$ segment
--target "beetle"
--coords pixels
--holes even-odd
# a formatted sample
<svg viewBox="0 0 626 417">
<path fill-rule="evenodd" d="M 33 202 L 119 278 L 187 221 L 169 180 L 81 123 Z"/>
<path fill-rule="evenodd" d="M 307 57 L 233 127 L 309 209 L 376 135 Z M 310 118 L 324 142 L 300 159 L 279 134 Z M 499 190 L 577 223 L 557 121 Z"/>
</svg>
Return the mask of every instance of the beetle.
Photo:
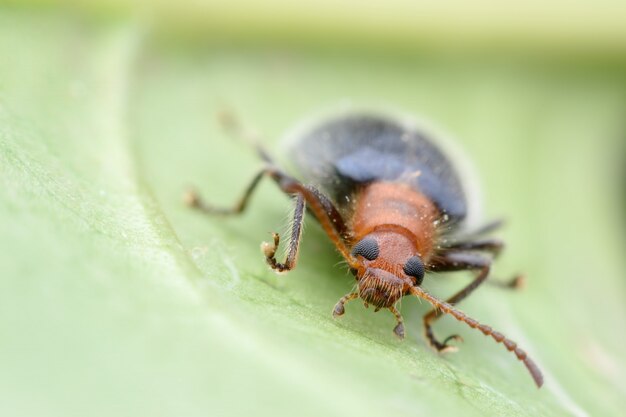
<svg viewBox="0 0 626 417">
<path fill-rule="evenodd" d="M 187 195 L 187 204 L 209 214 L 237 214 L 244 211 L 251 195 L 263 177 L 270 177 L 286 195 L 293 196 L 295 207 L 286 258 L 280 263 L 275 256 L 281 237 L 275 232 L 272 240 L 261 245 L 267 264 L 278 273 L 290 271 L 296 266 L 304 216 L 307 210 L 314 216 L 348 265 L 357 282 L 357 290 L 342 297 L 331 312 L 335 318 L 344 315 L 346 303 L 357 298 L 378 310 L 387 309 L 394 315 L 397 322 L 393 330 L 400 339 L 405 337 L 403 318 L 395 306 L 402 297 L 410 295 L 426 300 L 434 307 L 423 318 L 426 340 L 438 353 L 457 349 L 448 342 L 461 339 L 457 334 L 440 341 L 433 332 L 432 324 L 443 315 L 447 314 L 501 343 L 525 365 L 539 388 L 544 382 L 539 366 L 516 343 L 491 327 L 480 323 L 456 308 L 457 304 L 468 296 L 486 281 L 494 258 L 504 246 L 501 240 L 485 237 L 501 224 L 496 221 L 470 233 L 463 229 L 470 212 L 468 189 L 452 161 L 442 150 L 434 137 L 393 117 L 371 112 L 353 112 L 324 119 L 311 126 L 297 137 L 290 155 L 305 181 L 299 180 L 285 172 L 257 142 L 253 143 L 264 165 L 253 179 L 236 205 L 230 208 L 220 208 L 209 205 L 193 191 Z M 470 283 L 444 302 L 423 289 L 421 285 L 428 271 L 472 271 L 476 274 Z M 238 127 L 231 118 L 227 123 L 235 131 Z"/>
</svg>

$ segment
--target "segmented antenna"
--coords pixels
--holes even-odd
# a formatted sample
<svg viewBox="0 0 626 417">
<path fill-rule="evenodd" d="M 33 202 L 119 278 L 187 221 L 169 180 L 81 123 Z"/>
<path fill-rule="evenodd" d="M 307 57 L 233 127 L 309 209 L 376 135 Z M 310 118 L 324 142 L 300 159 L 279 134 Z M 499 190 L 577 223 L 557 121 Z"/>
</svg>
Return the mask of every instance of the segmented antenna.
<svg viewBox="0 0 626 417">
<path fill-rule="evenodd" d="M 541 387 L 543 383 L 543 375 L 536 363 L 531 359 L 523 349 L 519 348 L 515 342 L 505 337 L 502 333 L 495 331 L 489 326 L 482 324 L 475 320 L 469 317 L 464 313 L 451 305 L 436 298 L 419 287 L 414 286 L 410 290 L 412 294 L 429 302 L 435 308 L 441 310 L 444 314 L 449 314 L 459 321 L 466 323 L 469 327 L 480 330 L 485 336 L 490 336 L 498 343 L 503 343 L 507 350 L 514 353 L 520 361 L 522 361 L 530 373 L 537 387 Z"/>
</svg>

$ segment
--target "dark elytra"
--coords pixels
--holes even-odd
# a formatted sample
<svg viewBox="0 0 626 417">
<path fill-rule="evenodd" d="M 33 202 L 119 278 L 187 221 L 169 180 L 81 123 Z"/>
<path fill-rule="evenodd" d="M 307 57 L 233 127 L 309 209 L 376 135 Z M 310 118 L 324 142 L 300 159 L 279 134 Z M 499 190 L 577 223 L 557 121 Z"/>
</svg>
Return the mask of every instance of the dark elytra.
<svg viewBox="0 0 626 417">
<path fill-rule="evenodd" d="M 459 176 L 451 162 L 425 133 L 404 126 L 396 120 L 372 114 L 351 114 L 326 121 L 301 137 L 291 149 L 291 156 L 306 181 L 318 186 L 332 198 L 334 203 L 340 208 L 345 209 L 348 201 L 343 197 L 352 195 L 360 185 L 377 181 L 402 181 L 410 184 L 430 198 L 443 213 L 447 214 L 451 222 L 458 223 L 467 216 L 467 200 Z"/>
</svg>

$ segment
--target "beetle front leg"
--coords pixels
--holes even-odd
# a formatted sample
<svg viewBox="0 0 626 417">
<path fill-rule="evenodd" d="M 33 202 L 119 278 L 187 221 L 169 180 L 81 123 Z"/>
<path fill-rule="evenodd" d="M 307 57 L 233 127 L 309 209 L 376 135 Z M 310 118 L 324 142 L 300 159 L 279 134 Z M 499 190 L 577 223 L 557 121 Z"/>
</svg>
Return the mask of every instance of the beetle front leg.
<svg viewBox="0 0 626 417">
<path fill-rule="evenodd" d="M 342 297 L 337 303 L 334 307 L 332 313 L 334 318 L 341 316 L 345 313 L 345 303 L 354 299 L 358 298 L 358 293 L 349 293 Z"/>
<path fill-rule="evenodd" d="M 404 339 L 405 335 L 403 320 L 403 319 L 399 311 L 393 306 L 392 306 L 388 308 L 390 311 L 395 317 L 397 321 L 397 325 L 394 327 L 393 331 L 396 336 L 400 339 Z"/>
<path fill-rule="evenodd" d="M 271 268 L 277 272 L 285 272 L 295 268 L 299 249 L 305 210 L 305 202 L 304 198 L 301 194 L 297 194 L 295 200 L 296 204 L 294 212 L 294 217 L 291 226 L 291 234 L 288 251 L 285 261 L 281 263 L 277 261 L 275 255 L 280 242 L 280 237 L 278 233 L 273 233 L 273 242 L 262 242 L 261 248 L 266 258 L 266 261 Z"/>
</svg>

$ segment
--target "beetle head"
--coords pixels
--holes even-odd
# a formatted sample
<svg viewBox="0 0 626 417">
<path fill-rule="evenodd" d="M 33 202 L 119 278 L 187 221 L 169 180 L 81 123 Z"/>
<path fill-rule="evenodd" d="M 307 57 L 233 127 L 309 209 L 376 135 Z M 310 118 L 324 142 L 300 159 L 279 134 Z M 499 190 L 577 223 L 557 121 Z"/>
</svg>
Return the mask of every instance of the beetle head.
<svg viewBox="0 0 626 417">
<path fill-rule="evenodd" d="M 407 294 L 412 286 L 421 284 L 424 273 L 424 266 L 416 251 L 415 243 L 404 234 L 396 231 L 385 230 L 370 233 L 357 242 L 352 249 L 352 254 L 357 262 L 357 268 L 352 269 L 358 282 L 358 295 L 364 301 L 365 305 L 372 304 L 378 309 L 391 307 L 405 294 Z"/>
</svg>

